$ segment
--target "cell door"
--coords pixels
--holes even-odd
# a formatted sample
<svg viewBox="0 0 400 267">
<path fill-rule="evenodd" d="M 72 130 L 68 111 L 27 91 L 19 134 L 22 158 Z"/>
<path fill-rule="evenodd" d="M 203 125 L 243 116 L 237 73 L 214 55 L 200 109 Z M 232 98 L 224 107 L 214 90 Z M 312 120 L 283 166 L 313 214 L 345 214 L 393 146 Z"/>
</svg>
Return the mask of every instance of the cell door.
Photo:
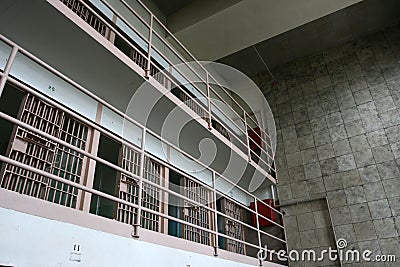
<svg viewBox="0 0 400 267">
<path fill-rule="evenodd" d="M 243 225 L 237 222 L 226 217 L 222 217 L 222 225 L 224 234 L 230 237 L 240 240 L 244 241 L 245 239 L 244 229 Z M 243 209 L 239 205 L 232 201 L 223 197 L 221 200 L 221 211 L 228 216 L 237 220 L 242 221 L 244 220 L 244 213 Z M 234 252 L 240 254 L 245 254 L 245 246 L 244 244 L 234 240 L 226 238 L 224 238 L 224 248 L 228 251 Z"/>
<path fill-rule="evenodd" d="M 56 143 L 43 136 L 16 125 L 7 154 L 10 158 L 43 171 L 49 172 L 56 175 L 74 182 L 79 183 L 82 171 L 83 160 L 83 155 Z M 23 102 L 20 114 L 20 120 L 46 133 L 84 150 L 86 149 L 86 142 L 88 135 L 88 127 L 56 108 L 42 100 L 32 95 L 27 94 Z M 66 206 L 76 208 L 78 199 L 78 190 L 64 183 L 55 181 L 35 173 L 6 163 L 3 167 L 1 178 L 1 187 L 13 191 L 49 201 Z"/>
<path fill-rule="evenodd" d="M 162 179 L 164 175 L 164 167 L 145 156 L 145 159 L 143 169 L 143 183 L 141 205 L 145 208 L 153 210 L 157 212 L 161 211 L 161 199 L 160 189 L 146 182 L 147 181 L 160 185 Z M 138 185 L 136 180 L 121 173 L 121 177 L 119 185 L 119 197 L 134 204 L 138 204 Z M 140 160 L 140 153 L 126 146 L 124 146 L 122 156 L 122 167 L 126 170 L 139 176 Z M 160 232 L 160 216 L 148 211 L 141 211 L 141 227 L 150 230 Z M 129 224 L 134 224 L 137 216 L 137 209 L 123 204 L 118 204 L 117 211 L 117 220 Z"/>
<path fill-rule="evenodd" d="M 184 196 L 199 203 L 200 205 L 196 205 L 186 200 L 183 200 L 183 206 L 182 210 L 183 216 L 183 220 L 192 224 L 206 228 L 210 230 L 210 211 L 205 207 L 210 205 L 211 194 L 210 190 L 209 190 L 200 184 L 185 177 L 181 177 L 181 183 Z M 199 229 L 195 227 L 186 225 L 182 225 L 181 229 L 182 233 L 181 236 L 185 239 L 196 242 L 201 244 L 210 245 L 210 233 L 204 230 Z"/>
</svg>

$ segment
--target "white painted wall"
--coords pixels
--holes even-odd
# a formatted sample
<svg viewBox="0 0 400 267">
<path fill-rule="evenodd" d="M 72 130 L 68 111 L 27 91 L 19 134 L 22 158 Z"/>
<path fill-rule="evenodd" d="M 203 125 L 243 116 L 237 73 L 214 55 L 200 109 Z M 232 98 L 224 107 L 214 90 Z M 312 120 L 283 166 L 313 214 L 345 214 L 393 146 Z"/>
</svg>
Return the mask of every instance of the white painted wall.
<svg viewBox="0 0 400 267">
<path fill-rule="evenodd" d="M 207 266 L 220 267 L 248 267 L 252 265 L 238 263 L 211 256 L 207 256 L 195 253 L 167 247 L 114 235 L 77 226 L 57 221 L 42 218 L 6 209 L 0 207 L 0 265 L 23 267 L 76 267 L 80 266 L 89 267 L 131 266 L 150 267 L 156 266 L 191 267 L 202 267 Z M 74 250 L 74 245 L 79 245 L 79 252 Z M 80 262 L 70 260 L 80 258 Z"/>
<path fill-rule="evenodd" d="M 21 81 L 31 86 L 35 89 L 75 111 L 85 117 L 93 121 L 95 121 L 97 110 L 98 102 L 91 98 L 63 80 L 37 64 L 22 54 L 18 53 L 13 63 L 10 74 Z"/>
<path fill-rule="evenodd" d="M 140 148 L 142 141 L 142 129 L 129 121 L 123 118 L 108 108 L 103 106 L 102 111 L 100 124 L 104 127 L 110 131 L 123 138 L 131 142 Z"/>
</svg>

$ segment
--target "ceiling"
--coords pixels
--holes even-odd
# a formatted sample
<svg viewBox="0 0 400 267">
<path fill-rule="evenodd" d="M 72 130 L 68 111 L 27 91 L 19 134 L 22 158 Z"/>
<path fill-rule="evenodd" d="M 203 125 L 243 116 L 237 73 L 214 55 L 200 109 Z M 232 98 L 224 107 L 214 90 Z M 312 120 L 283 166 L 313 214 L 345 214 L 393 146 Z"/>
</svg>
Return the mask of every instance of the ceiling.
<svg viewBox="0 0 400 267">
<path fill-rule="evenodd" d="M 261 72 L 266 72 L 267 68 L 264 63 L 265 62 L 270 69 L 304 56 L 311 55 L 323 50 L 329 49 L 377 30 L 394 23 L 400 22 L 399 9 L 400 11 L 400 1 L 396 0 L 364 0 L 364 1 L 341 10 L 296 28 L 274 37 L 263 41 L 220 59 L 218 61 L 225 64 L 233 66 L 251 76 Z"/>
<path fill-rule="evenodd" d="M 223 1 L 175 0 L 171 1 L 153 0 L 160 9 L 170 12 L 167 16 L 167 25 L 194 55 L 201 60 L 209 59 L 230 65 L 242 71 L 250 76 L 267 71 L 266 65 L 271 69 L 297 58 L 312 54 L 338 45 L 399 21 L 400 0 L 367 0 L 359 1 L 351 0 L 315 2 L 306 0 L 294 10 L 290 3 L 300 4 L 299 0 L 268 1 L 262 2 L 258 0 L 227 0 Z M 268 10 L 270 6 L 276 9 Z M 200 1 L 204 7 L 199 6 Z"/>
<path fill-rule="evenodd" d="M 153 3 L 159 8 L 161 12 L 167 16 L 168 16 L 174 13 L 195 1 L 196 0 L 152 0 Z"/>
</svg>

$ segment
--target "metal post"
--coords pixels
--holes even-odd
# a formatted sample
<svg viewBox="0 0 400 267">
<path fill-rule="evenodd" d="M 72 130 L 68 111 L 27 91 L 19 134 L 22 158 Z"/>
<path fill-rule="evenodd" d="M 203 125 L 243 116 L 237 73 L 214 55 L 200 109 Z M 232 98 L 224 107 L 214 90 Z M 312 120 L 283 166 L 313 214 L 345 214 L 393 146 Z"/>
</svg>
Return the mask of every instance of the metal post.
<svg viewBox="0 0 400 267">
<path fill-rule="evenodd" d="M 85 180 L 84 182 L 87 187 L 93 188 L 94 178 L 97 161 L 89 158 L 88 159 L 86 167 Z M 92 134 L 90 138 L 90 144 L 89 146 L 90 152 L 93 156 L 97 156 L 99 145 L 101 132 L 96 129 L 92 129 Z M 89 213 L 92 194 L 87 192 L 83 192 L 82 199 L 82 203 L 81 207 L 84 212 Z M 100 123 L 102 114 L 103 106 L 100 102 L 98 104 L 96 116 L 96 123 Z"/>
<path fill-rule="evenodd" d="M 251 161 L 251 154 L 249 138 L 247 122 L 247 116 L 245 111 L 243 108 L 244 123 L 245 128 L 246 140 L 247 148 L 248 160 Z"/>
<path fill-rule="evenodd" d="M 211 101 L 210 90 L 209 79 L 209 75 L 207 71 L 206 76 L 207 95 L 208 107 L 208 127 L 210 131 L 212 128 L 212 122 L 211 105 Z"/>
<path fill-rule="evenodd" d="M 218 256 L 218 221 L 217 206 L 217 202 L 216 183 L 216 178 L 215 171 L 212 172 L 213 189 L 214 203 L 214 215 L 215 233 L 215 237 L 214 256 Z"/>
<path fill-rule="evenodd" d="M 137 205 L 138 205 L 137 211 L 137 215 L 132 234 L 133 237 L 138 238 L 139 238 L 139 230 L 141 226 L 141 220 L 142 200 L 143 181 L 144 171 L 145 150 L 145 144 L 146 128 L 143 128 L 142 137 L 141 151 L 140 160 L 139 178 L 138 187 L 138 201 Z"/>
<path fill-rule="evenodd" d="M 258 241 L 260 250 L 262 250 L 261 237 L 260 229 L 259 218 L 258 208 L 257 199 L 258 198 L 254 197 L 255 204 L 256 220 L 257 229 Z M 260 258 L 259 260 L 260 262 L 260 266 L 262 266 L 262 262 Z M 266 251 L 265 253 L 267 253 Z"/>
<path fill-rule="evenodd" d="M 149 33 L 148 46 L 148 51 L 147 64 L 145 72 L 145 78 L 149 78 L 150 77 L 151 61 L 152 42 L 153 28 L 153 26 L 154 16 L 151 12 L 150 17 Z"/>
<path fill-rule="evenodd" d="M 13 46 L 12 50 L 8 59 L 4 70 L 3 75 L 0 80 L 0 96 L 1 96 L 7 80 L 7 78 L 11 69 L 12 64 L 15 58 L 18 51 L 18 47 L 17 46 Z"/>
</svg>

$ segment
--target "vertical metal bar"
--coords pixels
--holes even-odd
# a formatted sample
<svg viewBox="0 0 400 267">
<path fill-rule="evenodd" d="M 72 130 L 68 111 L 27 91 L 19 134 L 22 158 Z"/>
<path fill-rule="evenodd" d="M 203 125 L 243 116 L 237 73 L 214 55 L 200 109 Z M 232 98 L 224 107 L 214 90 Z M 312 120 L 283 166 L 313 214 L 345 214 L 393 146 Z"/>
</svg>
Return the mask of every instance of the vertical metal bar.
<svg viewBox="0 0 400 267">
<path fill-rule="evenodd" d="M 86 184 L 85 185 L 90 188 L 93 188 L 95 170 L 96 166 L 96 161 L 92 159 L 88 159 L 87 162 L 87 171 L 86 175 L 85 180 L 82 184 Z M 90 144 L 90 152 L 93 156 L 97 156 L 99 145 L 100 137 L 100 133 L 97 129 L 93 129 Z M 82 201 L 83 202 L 79 204 L 84 212 L 89 213 L 92 194 L 88 192 L 83 192 Z M 102 104 L 98 103 L 98 105 L 96 117 L 96 123 L 100 123 L 101 119 L 102 112 L 103 106 Z"/>
<path fill-rule="evenodd" d="M 13 46 L 13 47 L 7 62 L 2 76 L 0 80 L 0 96 L 1 96 L 5 85 L 13 62 L 15 58 L 18 51 L 18 47 L 17 46 Z"/>
<path fill-rule="evenodd" d="M 132 234 L 133 237 L 138 238 L 139 238 L 139 230 L 141 226 L 141 222 L 142 198 L 144 169 L 145 151 L 145 146 L 146 128 L 143 128 L 142 137 L 142 141 L 140 153 L 140 166 L 139 173 L 138 194 L 138 201 L 137 206 L 138 204 L 136 220 Z"/>
<path fill-rule="evenodd" d="M 210 90 L 209 79 L 209 75 L 207 71 L 206 75 L 206 79 L 207 93 L 208 109 L 208 127 L 210 131 L 212 128 L 212 122 L 211 105 L 211 99 Z"/>
<path fill-rule="evenodd" d="M 245 130 L 246 137 L 247 151 L 248 156 L 248 160 L 251 161 L 251 153 L 249 137 L 248 130 L 247 119 L 247 115 L 244 109 L 243 110 L 243 114 Z"/>
<path fill-rule="evenodd" d="M 216 183 L 216 178 L 215 171 L 212 171 L 213 190 L 214 208 L 214 221 L 215 227 L 214 231 L 215 237 L 214 243 L 215 241 L 214 252 L 214 256 L 218 256 L 218 221 L 217 206 L 217 202 Z"/>
<path fill-rule="evenodd" d="M 147 64 L 145 72 L 145 78 L 149 78 L 150 74 L 151 64 L 151 58 L 152 44 L 153 26 L 154 16 L 151 12 L 150 17 L 149 34 L 148 47 Z"/>
<path fill-rule="evenodd" d="M 259 219 L 258 206 L 257 199 L 258 198 L 254 197 L 255 204 L 256 220 L 257 229 L 258 241 L 260 250 L 264 249 L 262 248 L 261 239 L 260 226 Z M 262 262 L 260 258 L 259 261 L 260 259 L 260 266 L 262 266 Z"/>
</svg>

